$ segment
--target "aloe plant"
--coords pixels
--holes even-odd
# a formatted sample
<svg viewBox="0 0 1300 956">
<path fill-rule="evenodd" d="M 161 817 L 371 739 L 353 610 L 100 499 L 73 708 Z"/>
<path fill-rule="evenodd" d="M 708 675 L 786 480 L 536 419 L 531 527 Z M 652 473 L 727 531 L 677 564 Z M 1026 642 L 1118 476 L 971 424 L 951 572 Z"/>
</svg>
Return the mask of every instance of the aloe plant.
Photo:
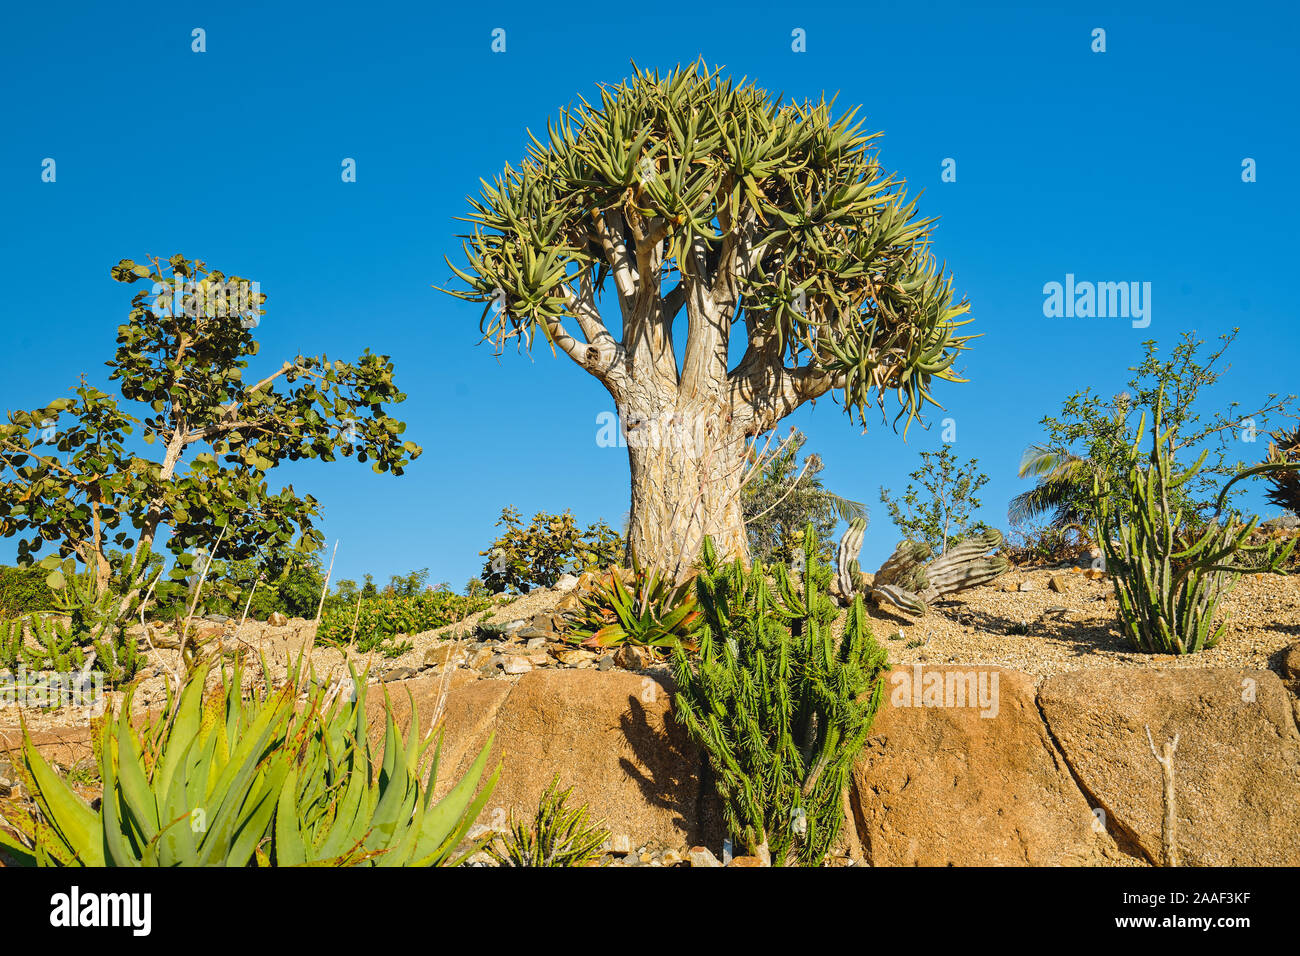
<svg viewBox="0 0 1300 956">
<path fill-rule="evenodd" d="M 530 821 L 520 821 L 511 814 L 506 833 L 489 844 L 488 852 L 499 865 L 511 867 L 567 867 L 580 866 L 598 858 L 600 848 L 609 837 L 609 831 L 602 826 L 603 821 L 593 824 L 589 823 L 587 805 L 573 808 L 565 806 L 574 789 L 559 790 L 559 776 L 555 775 L 541 799 L 534 818 Z"/>
<path fill-rule="evenodd" d="M 605 648 L 628 644 L 653 648 L 668 648 L 690 644 L 701 613 L 690 580 L 675 585 L 670 578 L 655 569 L 647 571 L 637 566 L 632 570 L 630 586 L 624 584 L 617 570 L 612 570 L 598 580 L 593 588 L 581 599 L 583 608 L 580 618 L 568 634 L 568 640 L 589 646 Z"/>
<path fill-rule="evenodd" d="M 490 740 L 470 770 L 442 801 L 431 805 L 437 762 L 423 787 L 415 772 L 427 744 L 417 743 L 415 709 L 410 739 L 402 744 L 389 712 L 382 767 L 374 767 L 366 735 L 364 683 L 359 682 L 355 701 L 326 706 L 319 686 L 300 708 L 297 675 L 280 688 L 242 699 L 239 665 L 223 677 L 221 693 L 205 692 L 208 665 L 198 666 L 164 714 L 137 730 L 131 723 L 130 692 L 118 715 L 102 723 L 96 749 L 103 794 L 98 811 L 77 795 L 39 753 L 26 730 L 19 769 L 37 809 L 10 815 L 14 835 L 0 829 L 0 855 L 19 865 L 161 866 L 329 864 L 437 865 L 461 860 L 451 856 L 496 784 L 495 772 L 475 798 L 491 744 Z"/>
</svg>

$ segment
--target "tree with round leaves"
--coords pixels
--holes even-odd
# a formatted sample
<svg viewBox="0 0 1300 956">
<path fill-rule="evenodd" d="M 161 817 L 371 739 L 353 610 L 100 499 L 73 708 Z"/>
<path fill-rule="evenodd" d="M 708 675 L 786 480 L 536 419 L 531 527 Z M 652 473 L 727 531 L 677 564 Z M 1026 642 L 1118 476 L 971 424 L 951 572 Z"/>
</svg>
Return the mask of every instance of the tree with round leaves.
<svg viewBox="0 0 1300 956">
<path fill-rule="evenodd" d="M 257 285 L 176 254 L 166 262 L 122 260 L 110 273 L 117 282 L 153 284 L 133 297 L 128 320 L 118 328 L 116 354 L 107 364 L 124 400 L 137 406 L 133 415 L 114 397 L 82 381 L 74 394 L 33 410 L 10 412 L 0 428 L 0 537 L 19 536 L 20 562 L 26 564 L 49 544 L 63 557 L 74 556 L 96 571 L 100 594 L 110 581 L 109 547 L 150 550 L 164 528 L 181 575 L 189 569 L 196 549 L 226 560 L 263 556 L 274 566 L 298 549 L 317 550 L 322 543 L 317 499 L 288 487 L 272 493 L 265 473 L 284 460 L 353 458 L 399 476 L 421 448 L 401 438 L 406 424 L 390 416 L 386 408 L 406 399 L 394 382 L 392 360 L 366 351 L 355 363 L 299 355 L 251 382 L 244 375 L 259 346 L 252 333 L 265 313 Z M 136 432 L 145 444 L 161 447 L 161 456 L 144 457 L 127 443 Z"/>
<path fill-rule="evenodd" d="M 860 423 L 892 393 L 905 428 L 924 411 L 935 377 L 961 382 L 951 366 L 971 336 L 957 334 L 969 304 L 954 301 L 952 282 L 930 252 L 933 219 L 920 219 L 899 178 L 884 171 L 855 111 L 832 119 L 832 102 L 785 103 L 743 80 L 737 83 L 698 64 L 663 75 L 638 69 L 630 81 L 600 87 L 599 101 L 564 110 L 543 139 L 531 135 L 526 159 L 495 177 L 470 204 L 463 266 L 448 263 L 464 285 L 446 291 L 465 300 L 487 302 L 481 327 L 487 341 L 530 348 L 539 338 L 593 375 L 614 398 L 627 433 L 632 489 L 628 547 L 641 563 L 680 568 L 693 560 L 706 535 L 725 553 L 747 556 L 740 490 L 748 440 L 769 430 L 796 409 L 829 393 Z M 744 331 L 744 354 L 732 365 L 732 335 Z M 620 327 L 612 325 L 610 299 L 616 300 Z"/>
</svg>

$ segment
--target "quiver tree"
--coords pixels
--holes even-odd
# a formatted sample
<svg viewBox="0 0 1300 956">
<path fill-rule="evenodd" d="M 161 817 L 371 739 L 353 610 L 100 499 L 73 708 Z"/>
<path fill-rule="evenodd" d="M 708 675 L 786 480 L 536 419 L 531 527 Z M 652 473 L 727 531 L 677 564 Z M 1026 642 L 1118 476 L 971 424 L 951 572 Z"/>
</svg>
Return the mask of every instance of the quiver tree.
<svg viewBox="0 0 1300 956">
<path fill-rule="evenodd" d="M 298 355 L 250 382 L 243 375 L 259 346 L 252 334 L 265 310 L 258 286 L 177 255 L 164 264 L 154 257 L 147 265 L 124 259 L 110 271 L 115 281 L 153 283 L 135 294 L 127 321 L 119 327 L 109 380 L 118 382 L 122 398 L 136 405 L 138 417 L 121 408 L 116 398 L 83 382 L 74 395 L 33 410 L 10 412 L 0 428 L 0 537 L 33 533 L 18 540 L 20 563 L 27 563 L 48 544 L 96 569 L 100 594 L 109 586 L 108 545 L 148 554 L 161 530 L 168 532 L 167 548 L 180 558 L 173 575 L 184 577 L 193 558 L 185 553 L 201 548 L 211 554 L 219 539 L 222 559 L 262 558 L 280 564 L 298 547 L 313 550 L 321 545 L 318 502 L 288 486 L 275 493 L 268 488 L 265 472 L 284 460 L 356 457 L 377 471 L 398 474 L 422 449 L 400 437 L 406 425 L 388 415 L 386 406 L 404 401 L 388 357 L 365 352 L 355 363 Z M 136 431 L 146 445 L 161 447 L 161 455 L 145 458 L 127 443 Z M 122 606 L 138 595 L 129 587 Z"/>
<path fill-rule="evenodd" d="M 446 290 L 463 299 L 487 302 L 481 327 L 487 341 L 530 348 L 539 337 L 598 379 L 615 401 L 626 429 L 632 488 L 628 547 L 641 562 L 674 568 L 693 560 L 706 534 L 724 554 L 748 555 L 739 492 L 747 439 L 767 431 L 804 403 L 833 392 L 849 417 L 860 421 L 891 392 L 900 404 L 894 422 L 915 420 L 929 401 L 933 377 L 957 379 L 950 366 L 969 337 L 955 334 L 968 304 L 953 302 L 952 283 L 930 253 L 931 219 L 920 219 L 899 178 L 882 169 L 854 111 L 833 120 L 829 102 L 786 103 L 743 81 L 737 83 L 697 65 L 665 75 L 637 70 L 632 81 L 600 88 L 599 101 L 563 110 L 543 139 L 531 135 L 526 159 L 495 177 L 471 203 L 464 267 L 450 266 L 466 287 Z M 731 364 L 733 331 L 744 329 L 744 354 Z"/>
</svg>

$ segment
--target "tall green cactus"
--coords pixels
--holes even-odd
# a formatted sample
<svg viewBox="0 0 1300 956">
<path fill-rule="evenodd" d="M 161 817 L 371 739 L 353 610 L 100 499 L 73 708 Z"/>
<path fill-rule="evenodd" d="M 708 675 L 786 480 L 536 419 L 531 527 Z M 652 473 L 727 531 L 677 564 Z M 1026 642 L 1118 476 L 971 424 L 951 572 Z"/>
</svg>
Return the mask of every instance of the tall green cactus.
<svg viewBox="0 0 1300 956">
<path fill-rule="evenodd" d="M 1216 645 L 1226 631 L 1227 623 L 1219 613 L 1220 604 L 1245 570 L 1284 573 L 1281 569 L 1297 543 L 1293 538 L 1280 553 L 1273 542 L 1256 547 L 1247 544 L 1259 518 L 1243 521 L 1240 512 L 1221 510 L 1229 486 L 1238 480 L 1268 470 L 1258 467 L 1239 472 L 1223 488 L 1219 500 L 1220 513 L 1205 526 L 1193 529 L 1180 510 L 1171 513 L 1170 501 L 1175 491 L 1196 476 L 1203 466 L 1207 451 L 1186 471 L 1175 472 L 1172 455 L 1174 428 L 1163 429 L 1163 392 L 1155 403 L 1151 453 L 1144 467 L 1139 449 L 1147 426 L 1144 412 L 1130 456 L 1126 474 L 1113 479 L 1100 473 L 1094 477 L 1093 494 L 1097 516 L 1095 529 L 1114 583 L 1122 629 L 1134 646 L 1148 652 L 1186 654 Z M 1239 560 L 1243 554 L 1263 552 L 1263 560 L 1246 565 Z"/>
<path fill-rule="evenodd" d="M 711 541 L 706 541 L 696 582 L 704 620 L 696 659 L 678 647 L 674 655 L 679 689 L 674 698 L 676 716 L 707 754 L 729 831 L 752 855 L 769 855 L 773 865 L 818 865 L 827 855 L 844 822 L 842 794 L 881 700 L 888 657 L 869 633 L 861 596 L 853 599 L 840 640 L 833 636 L 831 626 L 838 612 L 826 592 L 833 572 L 817 558 L 815 532 L 810 524 L 804 535 L 805 568 L 797 586 L 780 564 L 772 568 L 776 586 L 769 586 L 761 564 L 747 572 L 739 562 L 721 564 Z"/>
</svg>

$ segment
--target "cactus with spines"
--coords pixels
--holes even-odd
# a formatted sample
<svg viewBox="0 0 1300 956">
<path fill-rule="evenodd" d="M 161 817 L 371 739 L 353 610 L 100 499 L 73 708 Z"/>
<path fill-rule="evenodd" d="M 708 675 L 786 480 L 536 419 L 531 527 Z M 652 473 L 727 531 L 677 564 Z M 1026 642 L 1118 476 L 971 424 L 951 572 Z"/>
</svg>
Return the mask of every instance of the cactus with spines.
<svg viewBox="0 0 1300 956">
<path fill-rule="evenodd" d="M 1238 480 L 1279 470 L 1276 466 L 1257 466 L 1237 473 L 1222 487 L 1214 520 L 1193 528 L 1180 510 L 1171 512 L 1170 502 L 1176 491 L 1199 474 L 1208 453 L 1204 451 L 1190 468 L 1176 473 L 1173 460 L 1174 428 L 1164 428 L 1163 391 L 1155 402 L 1151 451 L 1144 466 L 1139 449 L 1147 428 L 1144 412 L 1123 477 L 1095 476 L 1092 490 L 1096 511 L 1096 536 L 1103 549 L 1118 600 L 1121 629 L 1137 649 L 1157 653 L 1189 654 L 1216 645 L 1226 631 L 1227 622 L 1219 613 L 1220 604 L 1245 570 L 1285 574 L 1284 565 L 1297 544 L 1294 539 L 1279 551 L 1275 541 L 1255 547 L 1247 544 L 1259 518 L 1244 521 L 1239 511 L 1222 511 L 1229 487 Z M 1241 560 L 1247 555 L 1261 555 L 1248 563 Z"/>
<path fill-rule="evenodd" d="M 696 586 L 704 618 L 697 656 L 673 649 L 678 689 L 673 701 L 676 717 L 707 756 L 729 832 L 746 851 L 777 864 L 817 865 L 824 860 L 844 823 L 844 794 L 848 776 L 865 742 L 883 694 L 888 655 L 872 638 L 860 595 L 854 598 L 840 638 L 831 629 L 838 612 L 827 592 L 833 571 L 818 559 L 814 528 L 809 523 L 804 536 L 805 566 L 796 582 L 779 563 L 770 569 L 775 585 L 770 585 L 761 563 L 747 571 L 740 562 L 722 563 L 710 539 L 705 539 Z"/>
<path fill-rule="evenodd" d="M 860 590 L 878 603 L 888 603 L 908 613 L 923 614 L 930 603 L 959 591 L 989 583 L 1007 570 L 1009 565 L 1004 557 L 988 554 L 1001 546 L 1004 537 L 995 529 L 990 529 L 959 542 L 942 555 L 930 561 L 932 549 L 924 543 L 902 540 L 880 568 L 868 586 L 858 572 L 858 561 L 854 556 L 861 547 L 862 533 L 851 524 L 841 543 L 839 551 L 839 578 L 845 599 L 849 600 Z M 846 580 L 854 582 L 853 589 L 843 588 Z"/>
</svg>

